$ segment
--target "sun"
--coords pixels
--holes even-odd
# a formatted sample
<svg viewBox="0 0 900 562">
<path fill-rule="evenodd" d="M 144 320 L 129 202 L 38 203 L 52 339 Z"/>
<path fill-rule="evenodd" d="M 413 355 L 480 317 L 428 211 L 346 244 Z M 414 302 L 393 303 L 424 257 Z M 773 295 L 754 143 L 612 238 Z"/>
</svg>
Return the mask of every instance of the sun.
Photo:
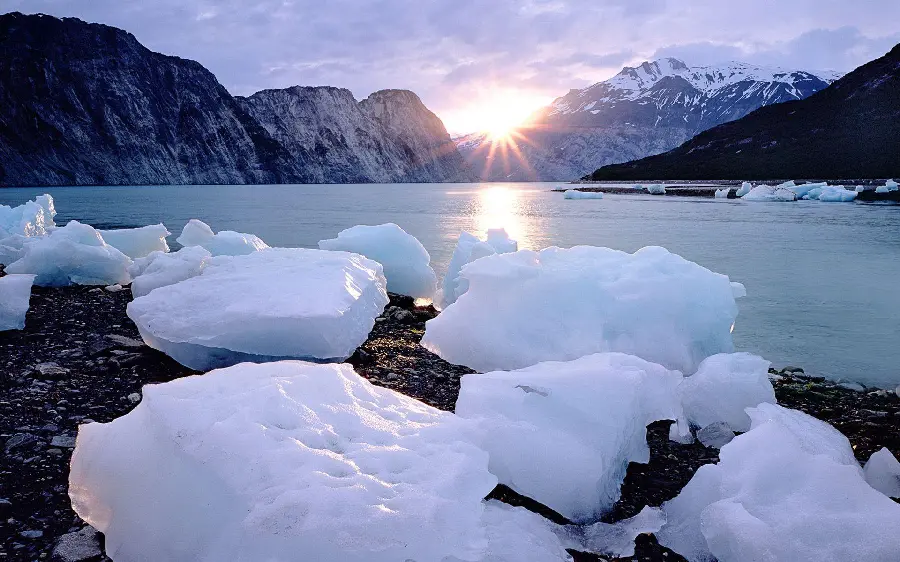
<svg viewBox="0 0 900 562">
<path fill-rule="evenodd" d="M 550 102 L 545 96 L 522 90 L 499 88 L 488 88 L 479 91 L 470 97 L 465 104 L 458 107 L 453 111 L 446 113 L 444 119 L 449 129 L 464 133 L 478 132 L 486 135 L 493 140 L 502 140 L 509 139 L 513 132 L 523 124 L 536 110 Z"/>
</svg>

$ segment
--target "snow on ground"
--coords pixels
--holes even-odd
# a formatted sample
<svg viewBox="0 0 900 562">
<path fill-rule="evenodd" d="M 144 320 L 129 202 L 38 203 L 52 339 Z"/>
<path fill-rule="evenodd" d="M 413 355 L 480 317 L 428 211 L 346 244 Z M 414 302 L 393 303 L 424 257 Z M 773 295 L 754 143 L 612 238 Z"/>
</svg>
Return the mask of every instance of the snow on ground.
<svg viewBox="0 0 900 562">
<path fill-rule="evenodd" d="M 589 192 L 581 191 L 573 189 L 569 189 L 564 192 L 564 198 L 567 199 L 577 200 L 578 199 L 603 199 L 603 192 Z"/>
<path fill-rule="evenodd" d="M 345 251 L 357 253 L 380 263 L 383 267 L 389 291 L 414 297 L 433 298 L 436 291 L 437 278 L 430 264 L 430 255 L 418 240 L 394 223 L 372 226 L 360 225 L 341 231 L 336 238 L 319 241 L 318 245 L 321 250 Z"/>
<path fill-rule="evenodd" d="M 683 417 L 676 389 L 683 375 L 636 357 L 618 353 L 607 353 L 586 356 L 569 362 L 546 362 L 515 371 L 467 375 L 461 379 L 461 388 L 455 411 L 460 416 L 477 422 L 482 447 L 490 454 L 490 471 L 511 488 L 553 509 L 575 522 L 594 522 L 618 500 L 628 462 L 649 462 L 649 451 L 646 440 L 646 426 L 655 421 Z"/>
<path fill-rule="evenodd" d="M 747 353 L 733 353 L 731 354 L 718 354 L 707 358 L 700 365 L 696 373 L 686 378 L 678 388 L 686 416 L 691 424 L 703 428 L 716 422 L 725 422 L 732 431 L 744 432 L 750 429 L 750 419 L 744 408 L 756 406 L 761 403 L 776 403 L 774 389 L 768 377 L 769 362 L 760 357 Z"/>
<path fill-rule="evenodd" d="M 0 331 L 9 330 L 19 330 L 24 328 L 27 312 L 29 308 L 31 291 L 34 279 L 33 275 L 18 274 L 0 277 Z"/>
<path fill-rule="evenodd" d="M 6 269 L 8 273 L 36 274 L 35 284 L 42 286 L 64 286 L 73 284 L 88 285 L 128 284 L 131 280 L 127 270 L 132 261 L 124 254 L 106 243 L 94 227 L 71 220 L 65 227 L 53 229 L 48 235 L 26 239 L 23 246 L 23 257 L 9 265 Z"/>
<path fill-rule="evenodd" d="M 428 324 L 421 344 L 449 362 L 484 371 L 521 368 L 544 361 L 570 360 L 596 352 L 621 351 L 692 374 L 703 359 L 713 354 L 733 352 L 731 330 L 738 312 L 729 279 L 658 247 L 648 247 L 631 254 L 606 248 L 580 246 L 569 249 L 548 248 L 539 252 L 525 251 L 484 257 L 464 266 L 459 277 L 469 282 L 467 292 Z"/>
<path fill-rule="evenodd" d="M 187 246 L 174 253 L 168 253 L 161 251 L 155 251 L 145 257 L 136 259 L 128 271 L 134 279 L 131 287 L 132 293 L 135 298 L 143 296 L 157 288 L 173 284 L 198 275 L 213 256 L 203 246 Z"/>
<path fill-rule="evenodd" d="M 130 413 L 107 424 L 93 423 L 80 426 L 71 466 L 69 492 L 75 512 L 105 535 L 107 552 L 113 560 L 216 561 L 297 560 L 339 560 L 347 562 L 481 560 L 487 549 L 503 550 L 526 537 L 555 555 L 525 560 L 566 560 L 549 532 L 536 533 L 543 523 L 534 516 L 491 505 L 488 512 L 482 500 L 498 482 L 487 470 L 487 455 L 471 443 L 468 422 L 391 390 L 377 387 L 356 374 L 349 365 L 324 365 L 287 361 L 267 364 L 244 364 L 158 385 L 144 386 L 142 402 Z"/>
<path fill-rule="evenodd" d="M 329 361 L 346 359 L 365 340 L 388 301 L 382 269 L 378 263 L 356 254 L 304 249 L 273 248 L 242 256 L 220 256 L 209 259 L 198 275 L 177 283 L 156 288 L 128 304 L 127 312 L 148 345 L 169 355 L 184 365 L 196 370 L 206 370 L 246 361 L 269 361 L 288 358 L 312 359 Z M 190 270 L 194 264 L 189 259 L 185 267 Z"/>
<path fill-rule="evenodd" d="M 106 243 L 116 248 L 132 259 L 142 258 L 155 251 L 168 252 L 169 248 L 165 238 L 171 234 L 162 223 L 138 228 L 107 230 L 98 230 Z"/>
<path fill-rule="evenodd" d="M 871 455 L 864 468 L 865 479 L 872 487 L 890 497 L 900 498 L 900 463 L 887 448 L 883 448 Z"/>
<path fill-rule="evenodd" d="M 467 264 L 482 257 L 499 253 L 508 253 L 518 251 L 517 241 L 511 239 L 504 229 L 489 229 L 486 241 L 481 240 L 475 236 L 466 232 L 461 232 L 453 254 L 439 294 L 438 304 L 443 308 L 455 302 L 468 288 L 468 281 L 460 278 L 460 270 Z"/>
<path fill-rule="evenodd" d="M 176 240 L 180 244 L 185 247 L 194 246 L 201 246 L 207 250 L 214 256 L 224 255 L 228 256 L 245 255 L 270 247 L 256 235 L 229 231 L 221 231 L 216 233 L 205 223 L 197 219 L 191 219 L 185 226 L 181 234 Z"/>
<path fill-rule="evenodd" d="M 762 560 L 802 562 L 843 562 L 851 560 L 893 561 L 900 549 L 900 506 L 867 484 L 847 439 L 830 425 L 797 411 L 769 404 L 747 409 L 753 428 L 722 447 L 719 464 L 702 466 L 679 496 L 663 505 L 668 521 L 657 535 L 660 544 L 671 548 L 692 562 L 704 562 L 714 559 L 732 562 L 754 562 Z"/>
</svg>

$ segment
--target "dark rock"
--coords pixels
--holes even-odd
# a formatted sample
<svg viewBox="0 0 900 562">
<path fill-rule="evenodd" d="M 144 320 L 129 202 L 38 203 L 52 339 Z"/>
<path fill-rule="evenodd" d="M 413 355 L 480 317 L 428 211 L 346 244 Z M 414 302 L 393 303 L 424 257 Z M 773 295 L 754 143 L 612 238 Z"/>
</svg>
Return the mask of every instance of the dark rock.
<svg viewBox="0 0 900 562">
<path fill-rule="evenodd" d="M 38 440 L 34 435 L 26 433 L 18 433 L 9 438 L 6 442 L 4 448 L 5 452 L 8 454 L 16 449 L 25 447 L 36 442 Z"/>
<path fill-rule="evenodd" d="M 58 562 L 87 562 L 98 559 L 102 556 L 102 552 L 98 532 L 88 525 L 80 530 L 60 536 L 53 549 L 52 555 L 54 560 Z"/>
</svg>

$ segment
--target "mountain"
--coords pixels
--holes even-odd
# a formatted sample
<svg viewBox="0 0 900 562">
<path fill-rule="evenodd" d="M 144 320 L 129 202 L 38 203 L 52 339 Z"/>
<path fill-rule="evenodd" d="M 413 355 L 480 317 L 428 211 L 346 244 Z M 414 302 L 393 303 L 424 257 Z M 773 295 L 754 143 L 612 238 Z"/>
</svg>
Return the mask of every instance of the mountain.
<svg viewBox="0 0 900 562">
<path fill-rule="evenodd" d="M 846 179 L 900 177 L 900 44 L 884 56 L 858 68 L 818 93 L 806 99 L 762 108 L 741 119 L 708 130 L 670 152 L 624 164 L 603 167 L 593 173 L 592 180 L 672 179 L 738 179 L 813 178 Z"/>
<path fill-rule="evenodd" d="M 602 164 L 623 162 L 666 151 L 677 146 L 710 127 L 742 117 L 763 106 L 805 98 L 830 84 L 838 75 L 834 73 L 814 74 L 797 70 L 772 69 L 736 62 L 716 66 L 690 67 L 678 59 L 666 58 L 634 67 L 627 67 L 614 77 L 581 90 L 573 90 L 534 114 L 524 126 L 512 134 L 521 157 L 499 157 L 504 141 L 493 141 L 485 135 L 470 135 L 458 140 L 458 146 L 466 159 L 482 177 L 492 180 L 566 180 L 582 176 Z"/>
<path fill-rule="evenodd" d="M 380 91 L 358 103 L 349 91 L 332 88 L 293 88 L 263 91 L 248 98 L 234 97 L 198 62 L 152 52 L 123 30 L 70 18 L 12 13 L 0 15 L 0 156 L 0 185 L 89 185 L 311 183 L 429 181 L 455 181 L 468 178 L 466 166 L 439 119 L 412 92 Z"/>
</svg>

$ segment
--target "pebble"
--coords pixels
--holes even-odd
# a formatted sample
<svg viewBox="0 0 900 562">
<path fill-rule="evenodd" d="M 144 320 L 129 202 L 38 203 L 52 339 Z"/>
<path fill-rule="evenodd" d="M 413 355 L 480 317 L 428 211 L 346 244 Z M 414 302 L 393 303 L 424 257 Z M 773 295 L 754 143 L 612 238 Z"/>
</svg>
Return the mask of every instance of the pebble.
<svg viewBox="0 0 900 562">
<path fill-rule="evenodd" d="M 102 551 L 100 547 L 98 532 L 88 525 L 80 530 L 62 535 L 57 542 L 53 550 L 53 558 L 61 562 L 82 562 L 98 558 L 102 555 Z"/>
<path fill-rule="evenodd" d="M 140 394 L 135 392 L 128 395 L 127 398 L 130 402 L 135 403 L 136 403 L 140 402 L 141 398 Z"/>
<path fill-rule="evenodd" d="M 44 377 L 53 378 L 65 375 L 70 371 L 67 369 L 62 367 L 55 362 L 46 362 L 35 365 L 35 370 L 39 372 Z"/>
<path fill-rule="evenodd" d="M 109 292 L 114 293 L 122 291 L 123 289 L 122 285 L 118 284 L 113 284 L 115 285 L 111 285 L 104 287 L 105 290 Z"/>
<path fill-rule="evenodd" d="M 43 531 L 37 530 L 27 530 L 19 533 L 21 537 L 28 539 L 37 539 L 43 537 Z"/>
<path fill-rule="evenodd" d="M 28 433 L 16 433 L 6 441 L 4 448 L 5 452 L 8 453 L 19 447 L 33 443 L 37 440 L 35 436 Z"/>
<path fill-rule="evenodd" d="M 697 438 L 704 446 L 719 449 L 734 439 L 735 434 L 727 424 L 723 422 L 715 422 L 704 427 L 697 432 Z"/>
<path fill-rule="evenodd" d="M 75 437 L 66 434 L 62 434 L 53 437 L 50 443 L 51 447 L 68 448 L 74 448 L 76 443 Z"/>
<path fill-rule="evenodd" d="M 143 341 L 138 340 L 124 336 L 115 334 L 108 334 L 106 338 L 122 346 L 127 347 L 140 347 L 144 345 Z"/>
</svg>

